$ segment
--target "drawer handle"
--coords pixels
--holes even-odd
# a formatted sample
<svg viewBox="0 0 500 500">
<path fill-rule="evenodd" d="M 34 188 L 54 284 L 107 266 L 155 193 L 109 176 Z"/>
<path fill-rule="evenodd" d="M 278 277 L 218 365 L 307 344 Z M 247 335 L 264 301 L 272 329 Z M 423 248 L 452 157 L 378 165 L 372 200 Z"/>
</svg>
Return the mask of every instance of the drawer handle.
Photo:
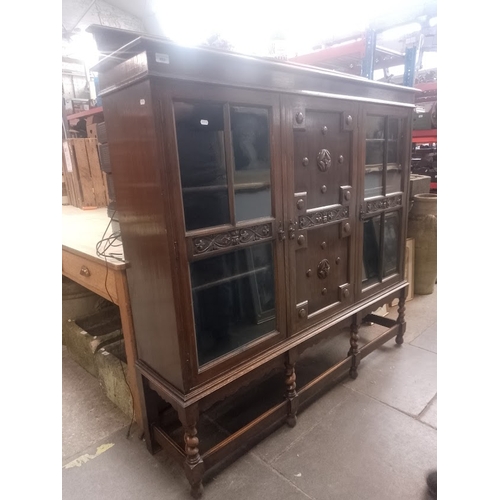
<svg viewBox="0 0 500 500">
<path fill-rule="evenodd" d="M 89 269 L 84 264 L 81 268 L 80 273 L 80 275 L 87 277 L 91 276 L 89 275 L 91 274 Z"/>
</svg>

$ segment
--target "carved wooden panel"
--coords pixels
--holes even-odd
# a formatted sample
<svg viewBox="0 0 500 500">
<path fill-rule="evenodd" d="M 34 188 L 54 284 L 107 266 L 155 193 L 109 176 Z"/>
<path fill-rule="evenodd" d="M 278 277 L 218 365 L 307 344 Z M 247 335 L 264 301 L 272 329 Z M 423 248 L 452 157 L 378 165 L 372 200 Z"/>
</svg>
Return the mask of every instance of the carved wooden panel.
<svg viewBox="0 0 500 500">
<path fill-rule="evenodd" d="M 379 197 L 375 199 L 369 200 L 364 202 L 362 210 L 362 214 L 363 218 L 367 216 L 376 214 L 388 209 L 397 208 L 402 207 L 403 203 L 403 193 L 398 193 L 389 196 Z"/>
<path fill-rule="evenodd" d="M 304 129 L 294 129 L 294 161 L 295 193 L 307 192 L 307 210 L 344 203 L 340 198 L 339 186 L 348 186 L 352 184 L 349 173 L 351 167 L 352 133 L 341 131 L 341 112 L 333 112 L 304 109 L 306 118 L 304 122 L 306 125 Z"/>
<path fill-rule="evenodd" d="M 273 224 L 269 221 L 268 223 L 240 228 L 217 233 L 193 237 L 190 242 L 192 257 L 197 257 L 204 256 L 208 254 L 214 254 L 238 247 L 242 247 L 261 242 L 273 239 Z"/>
<path fill-rule="evenodd" d="M 351 303 L 353 298 L 348 285 L 352 278 L 349 274 L 353 248 L 351 241 L 353 208 L 350 203 L 355 197 L 352 172 L 353 138 L 353 113 L 346 113 L 341 109 L 316 108 L 310 109 L 306 104 L 303 108 L 305 128 L 299 129 L 294 125 L 293 133 L 294 153 L 294 195 L 292 209 L 296 221 L 295 242 L 290 245 L 291 257 L 295 270 L 294 305 L 301 314 L 296 316 L 295 330 L 299 331 L 319 318 Z M 297 239 L 297 235 L 303 236 L 301 243 Z"/>
<path fill-rule="evenodd" d="M 334 206 L 315 211 L 309 211 L 304 215 L 300 215 L 298 219 L 300 228 L 306 228 L 338 222 L 343 220 L 349 218 L 349 208 L 339 205 L 334 205 Z"/>
</svg>

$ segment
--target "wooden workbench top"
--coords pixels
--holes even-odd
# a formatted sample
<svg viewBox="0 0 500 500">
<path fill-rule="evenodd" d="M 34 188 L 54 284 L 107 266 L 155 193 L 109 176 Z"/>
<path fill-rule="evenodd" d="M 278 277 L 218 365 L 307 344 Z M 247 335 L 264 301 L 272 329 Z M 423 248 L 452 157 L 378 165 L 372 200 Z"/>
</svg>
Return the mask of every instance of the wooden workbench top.
<svg viewBox="0 0 500 500">
<path fill-rule="evenodd" d="M 105 261 L 110 268 L 119 270 L 127 268 L 128 264 L 112 257 L 103 258 L 97 255 L 96 248 L 96 244 L 102 239 L 106 230 L 105 237 L 109 237 L 113 231 L 111 225 L 108 227 L 110 220 L 107 214 L 107 208 L 101 208 L 90 210 L 82 210 L 73 206 L 62 206 L 62 243 L 63 249 L 72 253 L 86 257 L 101 263 Z M 123 249 L 121 244 L 118 246 L 109 249 L 106 253 L 112 252 L 120 254 L 123 259 Z M 100 248 L 104 250 L 104 245 Z"/>
</svg>

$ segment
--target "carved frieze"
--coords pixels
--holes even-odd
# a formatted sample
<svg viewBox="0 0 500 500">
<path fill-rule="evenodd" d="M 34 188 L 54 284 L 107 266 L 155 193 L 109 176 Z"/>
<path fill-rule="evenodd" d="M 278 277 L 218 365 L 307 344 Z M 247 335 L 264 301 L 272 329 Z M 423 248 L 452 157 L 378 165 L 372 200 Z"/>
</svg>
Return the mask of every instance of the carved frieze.
<svg viewBox="0 0 500 500">
<path fill-rule="evenodd" d="M 193 238 L 193 248 L 194 255 L 204 254 L 234 246 L 239 246 L 253 242 L 272 238 L 272 226 L 270 222 L 265 224 L 238 229 L 216 234 Z"/>
<path fill-rule="evenodd" d="M 396 195 L 390 196 L 383 198 L 370 201 L 367 201 L 365 205 L 365 216 L 382 210 L 394 208 L 402 206 L 403 201 L 402 194 L 398 194 Z"/>
<path fill-rule="evenodd" d="M 330 208 L 309 213 L 299 216 L 299 227 L 302 229 L 310 227 L 334 222 L 349 218 L 349 207 L 347 206 L 337 205 Z"/>
</svg>

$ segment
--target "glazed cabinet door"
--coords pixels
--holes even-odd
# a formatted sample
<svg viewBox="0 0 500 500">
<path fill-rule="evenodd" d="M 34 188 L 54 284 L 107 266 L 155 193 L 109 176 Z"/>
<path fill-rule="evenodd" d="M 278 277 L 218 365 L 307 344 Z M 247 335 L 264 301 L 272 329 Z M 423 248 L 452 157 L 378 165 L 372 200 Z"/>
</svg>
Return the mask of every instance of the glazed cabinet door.
<svg viewBox="0 0 500 500">
<path fill-rule="evenodd" d="M 353 304 L 354 254 L 355 246 L 353 240 L 355 217 L 356 183 L 355 168 L 357 160 L 356 141 L 357 131 L 357 103 L 335 99 L 283 97 L 283 130 L 287 164 L 286 220 L 283 228 L 288 247 L 289 275 L 289 301 L 290 305 L 289 324 L 290 332 L 297 333 Z"/>
<path fill-rule="evenodd" d="M 362 167 L 360 171 L 360 182 L 363 187 L 359 197 L 360 217 L 359 237 L 361 242 L 359 259 L 361 274 L 359 296 L 366 297 L 373 294 L 402 280 L 404 264 L 403 260 L 405 244 L 408 197 L 410 139 L 410 124 L 411 110 L 387 106 L 370 105 L 363 108 L 360 131 L 362 147 Z"/>
<path fill-rule="evenodd" d="M 180 254 L 186 257 L 180 260 L 179 273 L 183 282 L 181 303 L 189 305 L 182 312 L 187 356 L 191 362 L 193 386 L 213 377 L 275 344 L 285 337 L 284 262 L 283 244 L 278 237 L 278 221 L 282 220 L 282 200 L 279 122 L 279 97 L 266 93 L 186 84 L 172 86 L 166 99 L 167 119 L 175 133 L 166 159 L 176 165 L 174 179 L 176 206 L 181 207 L 176 218 Z"/>
</svg>

